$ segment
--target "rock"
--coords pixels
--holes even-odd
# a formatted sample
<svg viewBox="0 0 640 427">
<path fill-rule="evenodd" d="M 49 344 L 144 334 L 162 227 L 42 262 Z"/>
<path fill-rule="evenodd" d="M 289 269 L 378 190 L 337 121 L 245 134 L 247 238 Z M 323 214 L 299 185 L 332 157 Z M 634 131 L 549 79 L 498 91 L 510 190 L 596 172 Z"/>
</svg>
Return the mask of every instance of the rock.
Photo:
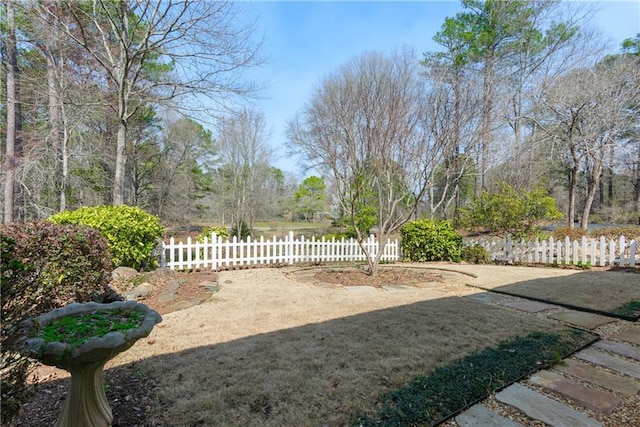
<svg viewBox="0 0 640 427">
<path fill-rule="evenodd" d="M 135 288 L 125 293 L 124 296 L 126 300 L 136 300 L 144 298 L 148 296 L 152 293 L 155 288 L 153 285 L 147 282 L 143 282 Z"/>
<path fill-rule="evenodd" d="M 216 282 L 208 281 L 203 281 L 198 285 L 203 288 L 204 288 L 205 291 L 212 293 L 218 292 L 219 290 L 218 284 Z"/>
<path fill-rule="evenodd" d="M 158 302 L 162 303 L 166 303 L 177 299 L 177 295 L 175 292 L 171 291 L 164 291 L 158 295 Z"/>
<path fill-rule="evenodd" d="M 168 290 L 173 292 L 177 291 L 180 286 L 186 282 L 186 280 L 181 278 L 182 279 L 177 279 L 170 281 L 167 287 Z"/>
<path fill-rule="evenodd" d="M 120 266 L 122 267 L 118 267 L 112 271 L 112 278 L 113 280 L 122 279 L 128 279 L 136 276 L 140 273 L 134 269 L 129 267 L 124 267 Z"/>
<path fill-rule="evenodd" d="M 159 268 L 153 271 L 146 274 L 147 279 L 151 281 L 157 280 L 165 278 L 170 278 L 175 276 L 176 272 L 167 267 L 159 267 Z"/>
</svg>

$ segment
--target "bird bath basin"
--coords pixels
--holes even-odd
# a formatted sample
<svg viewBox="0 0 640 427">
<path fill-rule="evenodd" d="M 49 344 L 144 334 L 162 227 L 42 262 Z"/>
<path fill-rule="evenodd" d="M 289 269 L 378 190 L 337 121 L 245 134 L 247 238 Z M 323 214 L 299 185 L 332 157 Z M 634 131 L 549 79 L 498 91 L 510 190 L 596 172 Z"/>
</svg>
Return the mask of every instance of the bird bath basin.
<svg viewBox="0 0 640 427">
<path fill-rule="evenodd" d="M 130 348 L 136 341 L 149 335 L 155 325 L 163 320 L 159 314 L 145 305 L 133 301 L 105 303 L 73 303 L 61 308 L 55 309 L 41 316 L 26 320 L 23 324 L 25 339 L 21 348 L 21 353 L 37 360 L 46 365 L 55 366 L 70 372 L 71 378 L 67 396 L 62 413 L 57 422 L 56 427 L 92 426 L 97 427 L 110 426 L 113 419 L 112 412 L 105 395 L 103 385 L 103 371 L 105 363 L 120 353 Z"/>
</svg>

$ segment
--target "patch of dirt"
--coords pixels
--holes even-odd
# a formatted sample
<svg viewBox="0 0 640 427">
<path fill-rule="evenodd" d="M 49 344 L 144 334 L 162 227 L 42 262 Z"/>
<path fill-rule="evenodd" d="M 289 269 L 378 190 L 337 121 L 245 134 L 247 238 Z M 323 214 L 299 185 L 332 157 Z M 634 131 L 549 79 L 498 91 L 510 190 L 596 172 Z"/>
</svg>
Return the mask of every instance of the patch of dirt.
<svg viewBox="0 0 640 427">
<path fill-rule="evenodd" d="M 388 269 L 381 269 L 377 274 L 373 276 L 361 270 L 342 268 L 344 269 L 321 269 L 314 274 L 314 278 L 320 282 L 345 286 L 371 286 L 377 288 L 392 285 L 419 286 L 426 283 L 443 282 L 442 276 L 434 273 L 430 271 L 394 268 Z"/>
<path fill-rule="evenodd" d="M 205 302 L 212 296 L 212 292 L 203 286 L 203 284 L 216 284 L 218 279 L 217 273 L 210 271 L 202 271 L 198 272 L 173 272 L 173 274 L 157 277 L 152 274 L 148 279 L 153 286 L 153 292 L 147 297 L 141 298 L 138 301 L 154 309 L 162 315 Z M 171 293 L 175 293 L 175 298 L 168 298 Z"/>
</svg>

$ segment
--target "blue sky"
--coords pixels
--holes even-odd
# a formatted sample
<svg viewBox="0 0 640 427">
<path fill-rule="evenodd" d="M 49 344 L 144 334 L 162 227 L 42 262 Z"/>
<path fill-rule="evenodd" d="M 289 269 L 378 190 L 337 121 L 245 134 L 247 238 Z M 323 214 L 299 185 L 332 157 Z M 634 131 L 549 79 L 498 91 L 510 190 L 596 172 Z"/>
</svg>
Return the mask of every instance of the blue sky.
<svg viewBox="0 0 640 427">
<path fill-rule="evenodd" d="M 266 36 L 265 55 L 270 62 L 260 69 L 259 78 L 269 86 L 256 106 L 264 112 L 268 128 L 271 132 L 270 142 L 279 154 L 284 152 L 286 123 L 302 110 L 320 81 L 355 56 L 370 50 L 388 53 L 397 48 L 408 46 L 414 49 L 419 57 L 424 52 L 437 50 L 439 46 L 431 40 L 447 16 L 453 16 L 462 9 L 459 1 L 443 0 L 439 1 L 257 1 L 246 4 L 256 12 L 259 26 Z M 610 38 L 615 49 L 623 39 L 633 36 L 640 31 L 640 0 L 622 1 L 594 2 L 600 9 L 593 23 L 601 29 L 605 37 Z M 273 163 L 284 171 L 299 173 L 295 159 L 280 158 Z"/>
</svg>

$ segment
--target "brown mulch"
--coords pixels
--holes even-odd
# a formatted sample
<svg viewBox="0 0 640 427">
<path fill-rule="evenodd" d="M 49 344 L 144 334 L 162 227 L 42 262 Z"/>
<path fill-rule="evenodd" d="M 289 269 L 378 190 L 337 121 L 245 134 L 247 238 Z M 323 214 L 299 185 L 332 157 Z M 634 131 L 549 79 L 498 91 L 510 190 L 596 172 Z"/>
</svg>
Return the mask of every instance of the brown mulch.
<svg viewBox="0 0 640 427">
<path fill-rule="evenodd" d="M 361 270 L 344 268 L 340 269 L 325 269 L 319 270 L 314 274 L 314 278 L 320 282 L 345 286 L 372 286 L 378 288 L 388 285 L 395 285 L 418 286 L 423 283 L 434 282 L 442 282 L 442 277 L 430 271 L 414 269 L 395 268 L 385 269 L 381 269 L 376 275 L 372 276 Z"/>
</svg>

